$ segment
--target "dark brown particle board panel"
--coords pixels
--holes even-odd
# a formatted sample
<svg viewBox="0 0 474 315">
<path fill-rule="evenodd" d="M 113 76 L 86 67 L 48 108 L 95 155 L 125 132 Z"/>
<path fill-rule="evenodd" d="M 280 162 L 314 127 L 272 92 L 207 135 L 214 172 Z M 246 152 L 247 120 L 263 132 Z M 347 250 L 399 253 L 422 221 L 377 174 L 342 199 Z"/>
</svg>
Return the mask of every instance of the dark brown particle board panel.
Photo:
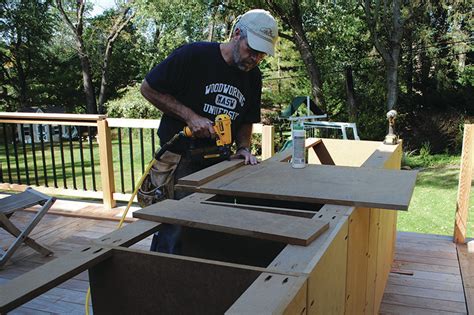
<svg viewBox="0 0 474 315">
<path fill-rule="evenodd" d="M 264 239 L 283 242 L 298 245 L 307 245 L 323 232 L 329 227 L 329 223 L 310 219 L 257 211 L 245 210 L 230 207 L 214 205 L 202 204 L 191 202 L 171 200 L 166 200 L 137 211 L 132 215 L 137 218 L 165 223 L 174 224 L 203 229 Z"/>
<path fill-rule="evenodd" d="M 267 163 L 238 170 L 200 186 L 194 189 L 201 192 L 242 197 L 260 198 L 329 204 L 403 210 L 407 210 L 413 191 L 417 175 L 417 171 L 407 171 L 323 165 L 308 165 L 302 169 L 293 169 L 289 163 Z"/>
<path fill-rule="evenodd" d="M 238 159 L 240 160 L 234 160 L 224 161 L 189 175 L 182 178 L 178 179 L 178 184 L 187 185 L 201 185 L 226 174 L 244 165 L 244 160 Z"/>
</svg>

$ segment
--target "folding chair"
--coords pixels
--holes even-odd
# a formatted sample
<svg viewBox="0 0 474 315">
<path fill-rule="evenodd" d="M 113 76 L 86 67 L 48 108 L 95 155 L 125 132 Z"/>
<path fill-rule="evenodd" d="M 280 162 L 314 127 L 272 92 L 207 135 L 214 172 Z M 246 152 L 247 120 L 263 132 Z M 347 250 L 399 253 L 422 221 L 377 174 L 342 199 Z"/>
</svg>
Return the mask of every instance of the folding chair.
<svg viewBox="0 0 474 315">
<path fill-rule="evenodd" d="M 32 248 L 45 256 L 53 255 L 53 252 L 39 244 L 28 236 L 29 234 L 39 222 L 56 200 L 56 198 L 45 195 L 31 188 L 27 188 L 24 192 L 1 199 L 0 200 L 0 227 L 4 228 L 4 229 L 17 238 L 15 240 L 6 251 L 0 250 L 1 257 L 0 262 L 0 267 L 3 266 L 23 242 Z M 23 231 L 17 228 L 10 220 L 10 218 L 15 211 L 31 207 L 40 204 L 42 207 L 36 214 L 31 222 L 26 227 Z"/>
</svg>

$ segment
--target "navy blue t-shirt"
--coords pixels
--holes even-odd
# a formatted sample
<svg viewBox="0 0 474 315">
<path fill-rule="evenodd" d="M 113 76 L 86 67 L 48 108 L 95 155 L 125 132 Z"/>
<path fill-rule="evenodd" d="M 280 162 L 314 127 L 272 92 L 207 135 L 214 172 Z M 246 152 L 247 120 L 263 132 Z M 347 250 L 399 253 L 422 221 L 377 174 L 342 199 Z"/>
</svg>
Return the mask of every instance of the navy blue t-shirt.
<svg viewBox="0 0 474 315">
<path fill-rule="evenodd" d="M 234 140 L 236 131 L 244 123 L 253 123 L 260 122 L 261 89 L 262 85 L 261 72 L 257 67 L 248 72 L 242 71 L 226 63 L 220 51 L 219 43 L 199 42 L 182 46 L 177 49 L 167 58 L 151 70 L 146 77 L 146 81 L 154 89 L 162 93 L 170 94 L 183 104 L 191 109 L 196 113 L 213 121 L 217 115 L 226 113 L 232 118 L 232 133 Z M 184 129 L 185 123 L 168 115 L 164 114 L 161 121 L 158 133 L 162 145 L 177 133 Z M 215 140 L 209 139 L 196 139 L 194 146 L 198 147 L 215 145 Z M 174 151 L 182 151 L 189 147 L 190 141 L 183 141 L 174 147 Z"/>
</svg>

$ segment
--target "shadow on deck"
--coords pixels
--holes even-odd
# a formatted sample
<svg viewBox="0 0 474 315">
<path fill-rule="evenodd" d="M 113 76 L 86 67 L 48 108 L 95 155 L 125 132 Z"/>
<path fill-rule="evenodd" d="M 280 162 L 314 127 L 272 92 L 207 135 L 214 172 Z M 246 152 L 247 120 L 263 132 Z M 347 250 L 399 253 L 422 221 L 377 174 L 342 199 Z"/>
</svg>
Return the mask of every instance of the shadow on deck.
<svg viewBox="0 0 474 315">
<path fill-rule="evenodd" d="M 457 250 L 451 237 L 403 232 L 398 233 L 395 258 L 380 310 L 380 314 L 467 314 L 466 301 Z M 64 216 L 61 207 L 72 208 L 60 202 L 43 219 L 31 234 L 32 237 L 54 251 L 55 256 L 44 258 L 26 245 L 19 249 L 0 273 L 0 285 L 55 258 L 65 254 L 88 243 L 90 239 L 95 239 L 116 229 L 117 222 L 105 219 L 109 218 L 116 221 L 120 214 L 120 209 L 112 211 L 104 216 L 101 204 L 82 203 L 74 205 L 75 214 L 68 213 Z M 86 291 L 88 290 L 88 273 L 84 272 L 55 288 L 14 310 L 9 314 L 83 314 Z M 34 214 L 30 211 L 18 211 L 15 221 L 26 225 Z M 0 246 L 7 247 L 13 239 L 0 228 Z M 151 240 L 150 236 L 132 247 L 148 250 Z M 101 211 L 102 219 L 90 219 Z M 79 214 L 86 217 L 74 217 Z"/>
</svg>

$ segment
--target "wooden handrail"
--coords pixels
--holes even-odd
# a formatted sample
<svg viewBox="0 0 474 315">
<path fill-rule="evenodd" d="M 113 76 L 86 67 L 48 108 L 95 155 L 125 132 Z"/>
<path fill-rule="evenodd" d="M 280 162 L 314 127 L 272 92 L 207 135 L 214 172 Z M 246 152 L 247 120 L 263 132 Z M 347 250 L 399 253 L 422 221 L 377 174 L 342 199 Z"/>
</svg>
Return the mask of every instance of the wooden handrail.
<svg viewBox="0 0 474 315">
<path fill-rule="evenodd" d="M 157 119 L 137 119 L 117 118 L 107 118 L 108 125 L 109 127 L 113 127 L 144 128 L 156 129 L 159 127 L 161 120 Z"/>
<path fill-rule="evenodd" d="M 96 121 L 105 119 L 106 115 L 77 114 L 47 113 L 33 113 L 11 112 L 0 112 L 0 119 L 3 120 L 13 119 L 18 120 L 49 120 L 72 121 Z"/>
<path fill-rule="evenodd" d="M 158 129 L 160 123 L 160 119 L 139 119 L 109 118 L 105 115 L 73 114 L 65 114 L 4 112 L 0 112 L 0 123 L 12 124 L 39 125 L 37 124 L 50 125 L 81 126 L 98 127 L 98 140 L 100 157 L 102 189 L 102 192 L 82 191 L 81 194 L 89 196 L 101 197 L 103 199 L 105 208 L 112 208 L 115 204 L 115 199 L 128 200 L 131 194 L 118 194 L 115 190 L 113 163 L 111 144 L 110 128 L 139 128 Z M 253 133 L 262 134 L 262 161 L 274 155 L 274 127 L 261 124 L 253 124 Z M 47 189 L 54 190 L 61 194 L 77 196 L 77 192 L 72 189 L 52 188 Z M 5 188 L 14 190 L 24 185 L 2 183 L 0 186 Z"/>
</svg>

